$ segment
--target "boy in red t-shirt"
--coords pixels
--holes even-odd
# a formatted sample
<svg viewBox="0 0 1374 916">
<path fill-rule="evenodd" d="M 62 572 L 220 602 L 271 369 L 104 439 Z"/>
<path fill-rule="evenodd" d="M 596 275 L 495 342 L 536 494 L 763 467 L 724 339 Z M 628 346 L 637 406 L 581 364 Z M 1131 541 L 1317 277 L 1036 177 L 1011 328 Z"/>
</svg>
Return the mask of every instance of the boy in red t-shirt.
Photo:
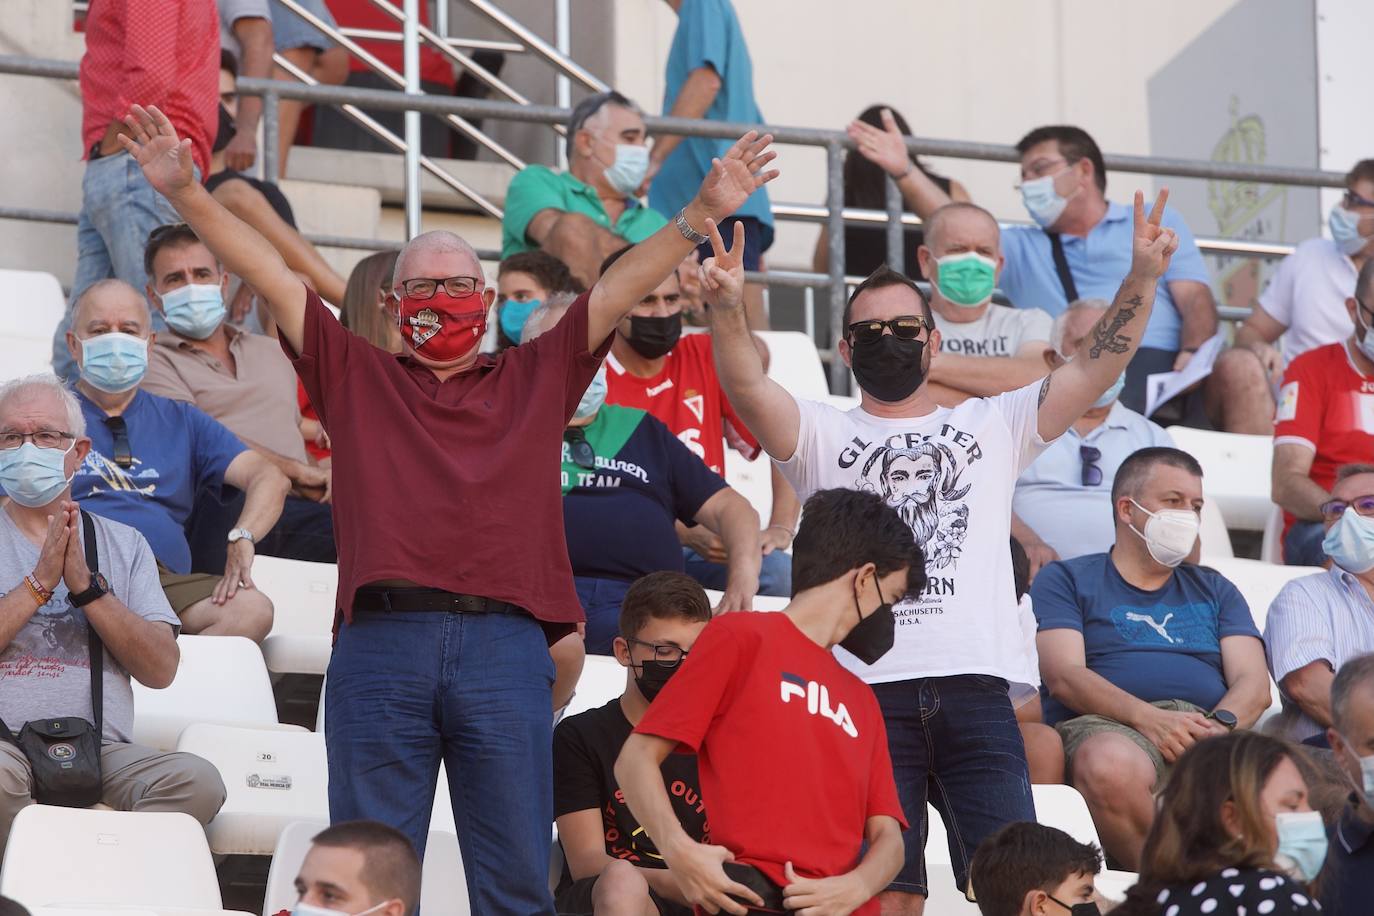
<svg viewBox="0 0 1374 916">
<path fill-rule="evenodd" d="M 893 646 L 893 603 L 919 593 L 925 584 L 924 559 L 908 525 L 875 494 L 837 489 L 816 492 L 806 503 L 794 549 L 794 599 L 782 613 L 731 613 L 709 623 L 671 682 L 663 689 L 622 749 L 614 770 L 629 807 L 667 862 L 687 900 L 714 913 L 781 913 L 812 906 L 823 912 L 877 914 L 876 895 L 896 876 L 904 861 L 901 831 L 906 825 L 895 788 L 882 715 L 871 689 L 837 662 L 830 651 L 837 643 L 870 665 Z M 696 751 L 703 798 L 708 799 L 712 845 L 695 842 L 682 829 L 663 784 L 660 765 L 676 749 Z"/>
</svg>

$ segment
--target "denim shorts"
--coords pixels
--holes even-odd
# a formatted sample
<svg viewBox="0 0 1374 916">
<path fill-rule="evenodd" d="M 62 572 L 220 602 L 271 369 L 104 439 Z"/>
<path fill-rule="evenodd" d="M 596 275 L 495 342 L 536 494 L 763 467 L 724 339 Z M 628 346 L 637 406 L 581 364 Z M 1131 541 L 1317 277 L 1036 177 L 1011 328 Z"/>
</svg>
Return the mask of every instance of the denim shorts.
<svg viewBox="0 0 1374 916">
<path fill-rule="evenodd" d="M 278 52 L 304 47 L 313 48 L 322 51 L 332 48 L 335 44 L 324 33 L 277 0 L 269 0 L 275 48 Z M 337 23 L 323 0 L 298 0 L 299 5 L 321 19 L 332 28 L 337 28 Z"/>
<path fill-rule="evenodd" d="M 729 217 L 719 224 L 719 231 L 727 246 L 733 245 L 733 225 L 737 222 L 743 224 L 745 231 L 745 249 L 743 266 L 746 271 L 755 271 L 759 270 L 760 256 L 771 247 L 774 239 L 774 227 L 761 221 L 756 217 Z M 698 257 L 701 262 L 714 255 L 709 241 L 698 247 Z"/>
</svg>

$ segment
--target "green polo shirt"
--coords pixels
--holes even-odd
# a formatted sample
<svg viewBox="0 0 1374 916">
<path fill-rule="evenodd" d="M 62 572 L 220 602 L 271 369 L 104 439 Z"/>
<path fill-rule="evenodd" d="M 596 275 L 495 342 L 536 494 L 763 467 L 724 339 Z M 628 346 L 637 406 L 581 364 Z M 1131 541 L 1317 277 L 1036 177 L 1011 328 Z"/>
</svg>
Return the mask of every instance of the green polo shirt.
<svg viewBox="0 0 1374 916">
<path fill-rule="evenodd" d="M 637 243 L 647 238 L 667 223 L 665 217 L 634 199 L 627 200 L 627 207 L 616 222 L 612 223 L 595 189 L 567 172 L 555 172 L 544 166 L 535 164 L 525 167 L 511 181 L 505 199 L 502 240 L 502 258 L 538 248 L 526 237 L 526 230 L 533 217 L 542 210 L 550 209 L 583 214 L 631 243 Z"/>
</svg>

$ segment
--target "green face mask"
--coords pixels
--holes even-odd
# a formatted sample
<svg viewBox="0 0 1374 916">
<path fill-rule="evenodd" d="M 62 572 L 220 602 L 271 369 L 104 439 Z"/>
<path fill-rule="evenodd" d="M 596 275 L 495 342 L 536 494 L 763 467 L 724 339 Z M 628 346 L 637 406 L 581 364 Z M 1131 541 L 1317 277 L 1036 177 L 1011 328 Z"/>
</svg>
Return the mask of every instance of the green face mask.
<svg viewBox="0 0 1374 916">
<path fill-rule="evenodd" d="M 995 287 L 996 262 L 976 252 L 967 252 L 948 256 L 935 260 L 938 267 L 937 285 L 939 292 L 947 300 L 961 307 L 972 308 L 978 307 L 989 301 Z"/>
</svg>

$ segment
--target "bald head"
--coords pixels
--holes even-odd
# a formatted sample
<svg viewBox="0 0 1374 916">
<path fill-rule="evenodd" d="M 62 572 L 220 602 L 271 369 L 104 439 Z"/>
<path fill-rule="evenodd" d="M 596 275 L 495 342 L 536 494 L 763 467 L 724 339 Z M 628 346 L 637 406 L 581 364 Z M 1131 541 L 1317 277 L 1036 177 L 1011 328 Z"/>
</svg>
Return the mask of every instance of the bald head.
<svg viewBox="0 0 1374 916">
<path fill-rule="evenodd" d="M 924 238 L 925 244 L 936 258 L 952 253 L 964 251 L 976 251 L 995 258 L 1000 252 L 1000 229 L 996 220 L 990 212 L 974 204 L 966 202 L 954 202 L 940 207 L 925 221 Z"/>
<path fill-rule="evenodd" d="M 476 250 L 463 238 L 446 230 L 433 230 L 416 236 L 401 249 L 396 262 L 393 277 L 393 286 L 398 286 L 406 280 L 418 278 L 443 279 L 455 276 L 484 277 Z"/>
<path fill-rule="evenodd" d="M 151 321 L 149 306 L 143 293 L 123 280 L 111 278 L 98 281 L 83 292 L 74 305 L 71 326 L 79 338 L 89 336 L 88 325 L 101 324 L 103 330 L 114 330 L 146 337 L 150 329 Z"/>
</svg>

